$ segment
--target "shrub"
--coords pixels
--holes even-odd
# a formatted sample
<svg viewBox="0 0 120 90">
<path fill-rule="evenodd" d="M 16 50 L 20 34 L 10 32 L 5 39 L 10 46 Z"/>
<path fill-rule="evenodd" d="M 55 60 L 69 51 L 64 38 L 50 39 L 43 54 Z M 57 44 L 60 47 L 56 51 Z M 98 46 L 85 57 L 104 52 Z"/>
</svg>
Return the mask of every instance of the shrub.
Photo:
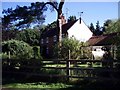
<svg viewBox="0 0 120 90">
<path fill-rule="evenodd" d="M 40 41 L 39 43 L 40 37 L 40 31 L 39 30 L 29 29 L 24 29 L 26 30 L 21 30 L 18 34 L 17 32 L 16 38 L 17 40 L 21 40 L 27 43 L 32 46 L 37 45 L 39 45 Z"/>
<path fill-rule="evenodd" d="M 76 38 L 72 38 L 68 39 L 70 38 L 66 38 L 62 40 L 62 45 L 61 50 L 58 46 L 59 42 L 54 48 L 54 56 L 57 56 L 62 59 L 68 59 L 69 55 L 69 50 L 70 52 L 70 58 L 73 59 L 77 59 L 75 60 L 83 58 L 86 59 L 90 58 L 90 53 L 91 53 L 89 49 L 86 47 L 84 47 L 88 45 L 87 44 L 79 41 L 79 40 L 74 39 Z"/>
<path fill-rule="evenodd" d="M 42 59 L 42 56 L 40 54 L 40 47 L 38 46 L 34 46 L 33 48 L 34 54 L 34 58 L 37 59 Z"/>
<path fill-rule="evenodd" d="M 29 59 L 33 57 L 33 51 L 31 46 L 30 46 L 26 43 L 22 41 L 14 40 L 8 40 L 10 41 L 6 41 L 2 42 L 2 51 L 3 53 L 7 53 L 8 56 L 9 52 L 12 57 L 13 55 L 15 59 L 19 59 L 24 58 L 25 59 Z"/>
</svg>

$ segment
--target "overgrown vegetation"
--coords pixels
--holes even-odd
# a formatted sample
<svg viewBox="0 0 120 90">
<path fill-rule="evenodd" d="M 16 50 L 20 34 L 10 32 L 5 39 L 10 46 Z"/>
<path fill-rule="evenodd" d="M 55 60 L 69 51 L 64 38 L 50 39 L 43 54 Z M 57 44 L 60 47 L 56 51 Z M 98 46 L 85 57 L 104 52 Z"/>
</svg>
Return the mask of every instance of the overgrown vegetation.
<svg viewBox="0 0 120 90">
<path fill-rule="evenodd" d="M 10 41 L 6 41 L 2 42 L 2 51 L 4 54 L 2 55 L 9 55 L 9 57 L 17 59 L 25 58 L 23 59 L 29 59 L 33 57 L 33 51 L 31 46 L 30 46 L 26 43 L 22 41 L 14 40 L 8 40 Z"/>
<path fill-rule="evenodd" d="M 76 59 L 77 60 L 82 58 L 86 59 L 91 58 L 91 53 L 90 55 L 91 51 L 88 49 L 90 48 L 86 48 L 84 47 L 88 45 L 87 44 L 83 42 L 79 42 L 81 41 L 74 39 L 76 38 L 66 38 L 62 40 L 62 46 L 60 49 L 58 46 L 59 43 L 55 46 L 54 51 L 54 56 L 57 56 L 61 59 L 68 59 L 68 58 L 72 59 Z"/>
<path fill-rule="evenodd" d="M 27 29 L 23 30 L 18 33 L 17 32 L 16 39 L 21 41 L 21 40 L 27 43 L 32 46 L 39 46 L 40 42 L 40 31 L 39 30 L 31 29 Z"/>
</svg>

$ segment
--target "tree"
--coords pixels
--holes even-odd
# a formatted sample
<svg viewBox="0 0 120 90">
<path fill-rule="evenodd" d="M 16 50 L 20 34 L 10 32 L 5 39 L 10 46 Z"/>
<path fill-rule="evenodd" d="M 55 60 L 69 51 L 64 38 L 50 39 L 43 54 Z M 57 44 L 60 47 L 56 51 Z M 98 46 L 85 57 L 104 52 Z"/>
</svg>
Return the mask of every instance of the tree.
<svg viewBox="0 0 120 90">
<path fill-rule="evenodd" d="M 105 31 L 104 33 L 107 34 L 111 33 L 120 32 L 120 28 L 119 30 L 120 26 L 120 19 L 116 20 L 108 20 L 104 23 Z"/>
<path fill-rule="evenodd" d="M 2 30 L 2 41 L 4 41 L 14 39 L 16 38 L 16 35 L 20 32 L 17 30 Z"/>
<path fill-rule="evenodd" d="M 118 20 L 106 20 L 104 24 L 105 30 L 104 34 L 117 33 L 116 36 L 113 37 L 109 42 L 113 43 L 112 42 L 116 45 L 116 57 L 119 61 L 120 57 L 120 19 L 116 19 Z"/>
<path fill-rule="evenodd" d="M 57 28 L 59 37 L 58 38 L 60 43 L 59 44 L 60 48 L 61 46 L 62 34 L 61 30 L 62 32 L 61 28 L 60 24 L 61 25 L 62 11 L 62 10 L 64 3 L 65 0 L 61 0 L 59 4 L 59 6 L 56 2 L 56 1 L 51 2 L 47 2 L 43 5 L 43 9 L 46 4 L 47 6 L 47 4 L 52 6 L 57 12 Z"/>
<path fill-rule="evenodd" d="M 8 10 L 3 10 L 4 17 L 2 19 L 2 23 L 5 29 L 8 29 L 13 26 L 16 28 L 21 28 L 30 27 L 32 23 L 33 24 L 42 24 L 45 20 L 45 15 L 43 14 L 45 10 L 46 12 L 47 8 L 46 5 L 43 9 L 42 6 L 46 3 L 42 2 L 37 2 L 35 3 L 31 3 L 31 6 L 26 6 L 20 7 L 22 6 L 17 6 L 14 10 L 11 8 L 6 9 Z"/>
<path fill-rule="evenodd" d="M 93 23 L 91 23 L 89 28 L 93 33 L 94 35 L 95 33 L 95 29 Z"/>
<path fill-rule="evenodd" d="M 26 29 L 21 31 L 16 35 L 16 39 L 21 41 L 21 40 L 27 43 L 32 46 L 39 46 L 40 42 L 40 31 L 38 30 L 30 29 Z"/>
<path fill-rule="evenodd" d="M 98 35 L 102 35 L 103 33 L 99 24 L 99 20 L 98 22 L 97 20 L 96 27 L 94 34 L 97 36 Z"/>
<path fill-rule="evenodd" d="M 44 28 L 48 30 L 58 27 L 57 26 L 57 21 L 55 21 L 50 24 L 49 24 Z"/>
<path fill-rule="evenodd" d="M 71 16 L 68 18 L 68 22 L 75 21 L 76 20 L 76 16 Z"/>
<path fill-rule="evenodd" d="M 107 26 L 108 27 L 112 22 L 113 21 L 109 19 L 105 21 L 104 26 Z"/>
<path fill-rule="evenodd" d="M 75 60 L 82 58 L 89 58 L 90 53 L 89 53 L 90 51 L 86 48 L 82 48 L 83 46 L 87 46 L 87 44 L 79 41 L 79 40 L 74 39 L 76 38 L 72 38 L 68 39 L 70 38 L 66 38 L 62 40 L 62 45 L 61 50 L 58 46 L 57 48 L 57 44 L 54 48 L 54 56 L 57 56 L 61 59 L 69 59 L 69 50 L 70 52 L 70 58 L 73 59 L 77 59 Z M 86 54 L 84 53 L 87 52 Z M 88 52 L 89 54 L 87 54 Z"/>
</svg>

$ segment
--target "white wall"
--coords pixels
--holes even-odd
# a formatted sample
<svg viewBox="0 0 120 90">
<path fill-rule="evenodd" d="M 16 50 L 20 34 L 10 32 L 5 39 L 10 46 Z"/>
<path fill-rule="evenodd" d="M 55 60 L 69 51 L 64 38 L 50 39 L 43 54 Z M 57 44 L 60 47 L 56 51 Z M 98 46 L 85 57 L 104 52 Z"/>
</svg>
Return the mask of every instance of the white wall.
<svg viewBox="0 0 120 90">
<path fill-rule="evenodd" d="M 95 60 L 99 60 L 103 58 L 103 56 L 105 53 L 105 51 L 101 49 L 103 47 L 101 46 L 93 46 L 92 50 L 92 54 L 93 54 Z"/>
<path fill-rule="evenodd" d="M 86 42 L 87 41 L 91 38 L 93 33 L 91 32 L 89 28 L 85 25 L 85 24 L 81 19 L 81 24 L 80 22 L 80 18 L 68 31 L 68 37 L 71 38 L 69 37 L 74 37 L 78 40 L 82 42 Z"/>
</svg>

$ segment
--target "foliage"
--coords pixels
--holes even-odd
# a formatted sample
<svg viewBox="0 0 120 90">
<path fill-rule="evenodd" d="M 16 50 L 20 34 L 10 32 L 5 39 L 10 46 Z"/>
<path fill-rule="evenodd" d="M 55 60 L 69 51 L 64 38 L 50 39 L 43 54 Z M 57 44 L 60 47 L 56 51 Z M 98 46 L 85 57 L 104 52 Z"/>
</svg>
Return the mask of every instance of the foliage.
<svg viewBox="0 0 120 90">
<path fill-rule="evenodd" d="M 120 32 L 120 19 L 116 20 L 107 20 L 104 24 L 105 28 L 105 32 L 103 33 L 107 34 L 111 33 Z"/>
<path fill-rule="evenodd" d="M 17 30 L 12 29 L 10 30 L 2 30 L 2 41 L 10 40 L 11 39 L 15 39 L 18 32 L 19 34 L 19 31 Z"/>
<path fill-rule="evenodd" d="M 63 84 L 63 83 L 48 83 L 48 82 L 47 83 L 44 83 L 44 82 L 24 83 L 24 84 L 23 83 L 14 83 L 14 84 L 12 83 L 12 84 L 6 84 L 6 85 L 3 85 L 3 87 L 5 87 L 5 88 L 36 88 L 35 90 L 42 89 L 42 90 L 45 89 L 46 90 L 46 88 L 50 88 L 50 89 L 59 89 L 59 88 L 63 88 L 64 89 L 65 88 L 71 87 L 72 85 Z M 47 90 L 49 90 L 49 89 L 47 89 Z M 37 89 L 37 88 L 39 88 Z"/>
<path fill-rule="evenodd" d="M 95 28 L 92 22 L 89 27 L 89 28 L 93 33 L 93 35 L 98 36 L 98 35 L 102 35 L 105 30 L 105 29 L 104 25 L 102 28 L 99 24 L 99 21 L 97 21 L 96 26 Z"/>
<path fill-rule="evenodd" d="M 94 34 L 95 35 L 102 35 L 103 33 L 99 24 L 99 22 L 98 20 L 96 24 L 96 28 Z"/>
<path fill-rule="evenodd" d="M 117 46 L 116 57 L 119 61 L 120 59 L 120 46 Z"/>
<path fill-rule="evenodd" d="M 69 38 L 71 39 L 67 38 L 66 38 L 62 40 L 62 46 L 60 49 L 58 46 L 59 43 L 55 46 L 54 51 L 54 56 L 57 56 L 62 59 L 68 59 L 69 58 L 69 54 L 70 54 L 70 58 L 73 59 L 87 58 L 87 55 L 83 54 L 80 53 L 85 53 L 87 50 L 80 47 L 86 46 L 86 43 L 80 42 L 74 38 Z"/>
<path fill-rule="evenodd" d="M 27 43 L 28 43 L 28 44 L 33 46 L 34 45 L 39 45 L 40 41 L 40 31 L 38 30 L 28 29 L 26 29 L 21 31 L 16 35 L 16 39 L 21 41 L 21 40 Z"/>
<path fill-rule="evenodd" d="M 33 52 L 32 47 L 30 46 L 26 43 L 22 41 L 14 40 L 8 40 L 10 41 L 6 41 L 2 42 L 2 51 L 3 53 L 7 53 L 7 56 L 10 52 L 10 55 L 14 56 L 14 58 L 19 59 L 19 58 L 23 58 L 27 59 L 32 58 Z"/>
<path fill-rule="evenodd" d="M 44 2 L 37 2 L 35 3 L 31 3 L 31 6 L 24 6 L 22 7 L 17 5 L 15 9 L 13 11 L 13 8 L 8 8 L 7 10 L 3 10 L 4 17 L 2 19 L 2 23 L 5 29 L 6 28 L 8 29 L 11 25 L 17 27 L 21 28 L 28 27 L 32 24 L 37 24 L 35 23 L 40 24 L 42 24 L 43 23 L 45 19 L 45 15 L 42 13 L 45 12 L 47 9 L 46 5 L 44 8 L 42 7 L 44 4 Z"/>
<path fill-rule="evenodd" d="M 120 45 L 120 41 L 119 43 L 120 39 L 120 34 L 119 36 L 120 30 L 120 19 L 116 20 L 107 20 L 104 24 L 105 29 L 104 34 L 117 33 L 119 33 L 110 41 L 113 42 L 117 45 Z"/>
<path fill-rule="evenodd" d="M 58 27 L 57 26 L 57 21 L 55 21 L 50 24 L 49 24 L 44 28 L 48 30 Z"/>
<path fill-rule="evenodd" d="M 10 57 L 5 53 L 0 53 L 0 59 L 5 58 L 5 59 Z"/>
<path fill-rule="evenodd" d="M 42 56 L 40 54 L 40 47 L 38 46 L 34 46 L 33 48 L 34 54 L 34 58 L 37 59 L 42 59 Z"/>
<path fill-rule="evenodd" d="M 59 75 L 66 75 L 66 71 L 65 70 L 61 70 L 49 69 L 42 69 L 42 73 L 44 74 L 51 75 L 49 74 L 56 75 L 54 74 Z"/>
<path fill-rule="evenodd" d="M 93 33 L 94 34 L 95 33 L 95 29 L 93 23 L 91 23 L 89 28 Z"/>
<path fill-rule="evenodd" d="M 76 20 L 76 16 L 71 16 L 68 18 L 68 22 L 75 21 Z"/>
</svg>

